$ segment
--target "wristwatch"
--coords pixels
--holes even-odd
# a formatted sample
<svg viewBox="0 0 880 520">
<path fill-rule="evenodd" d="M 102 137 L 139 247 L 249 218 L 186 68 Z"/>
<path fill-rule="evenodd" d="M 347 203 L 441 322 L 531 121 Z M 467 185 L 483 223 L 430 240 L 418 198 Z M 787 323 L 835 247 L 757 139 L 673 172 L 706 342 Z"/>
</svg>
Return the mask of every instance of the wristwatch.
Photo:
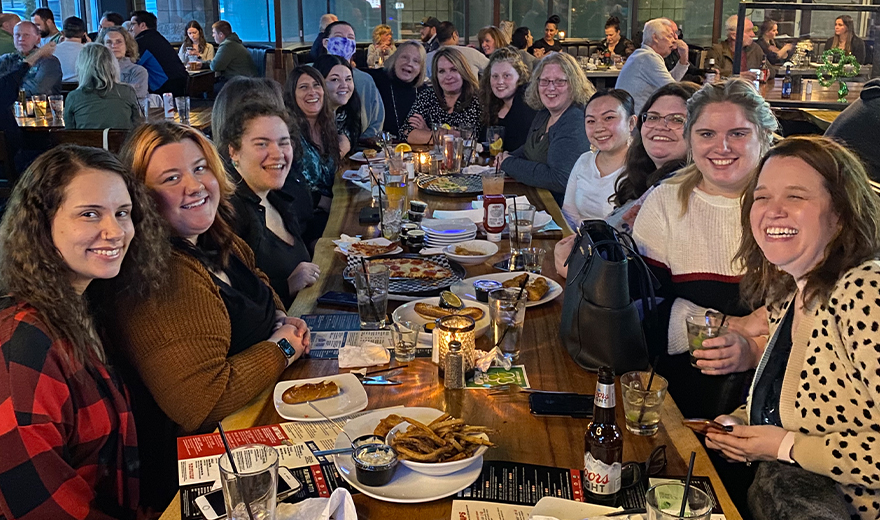
<svg viewBox="0 0 880 520">
<path fill-rule="evenodd" d="M 282 338 L 275 343 L 285 356 L 287 358 L 288 366 L 296 355 L 296 351 L 290 342 L 286 338 Z"/>
</svg>

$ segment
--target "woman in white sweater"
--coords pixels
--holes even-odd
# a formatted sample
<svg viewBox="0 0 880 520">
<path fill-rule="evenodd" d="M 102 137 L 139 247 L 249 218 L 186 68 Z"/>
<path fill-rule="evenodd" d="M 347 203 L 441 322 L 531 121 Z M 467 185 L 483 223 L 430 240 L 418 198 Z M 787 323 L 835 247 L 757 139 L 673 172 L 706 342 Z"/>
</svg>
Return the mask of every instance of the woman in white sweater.
<svg viewBox="0 0 880 520">
<path fill-rule="evenodd" d="M 761 460 L 749 496 L 749 506 L 757 520 L 846 518 L 875 520 L 880 510 L 880 333 L 880 201 L 872 191 L 863 166 L 855 156 L 833 140 L 815 137 L 792 137 L 775 146 L 760 163 L 759 172 L 744 192 L 742 215 L 743 240 L 736 258 L 744 263 L 743 295 L 755 304 L 767 304 L 770 320 L 764 319 L 762 332 L 771 334 L 751 387 L 747 405 L 716 420 L 733 427 L 731 432 L 709 433 L 707 447 L 719 449 L 727 459 L 748 464 Z M 737 333 L 703 343 L 726 345 L 748 341 Z"/>
<path fill-rule="evenodd" d="M 574 166 L 569 177 L 563 201 L 562 212 L 571 227 L 575 230 L 583 219 L 602 219 L 614 209 L 610 200 L 614 193 L 618 176 L 623 172 L 632 132 L 636 125 L 636 118 L 633 98 L 625 91 L 617 89 L 599 91 L 591 97 L 586 107 L 585 114 L 586 135 L 593 149 L 582 154 Z"/>
</svg>

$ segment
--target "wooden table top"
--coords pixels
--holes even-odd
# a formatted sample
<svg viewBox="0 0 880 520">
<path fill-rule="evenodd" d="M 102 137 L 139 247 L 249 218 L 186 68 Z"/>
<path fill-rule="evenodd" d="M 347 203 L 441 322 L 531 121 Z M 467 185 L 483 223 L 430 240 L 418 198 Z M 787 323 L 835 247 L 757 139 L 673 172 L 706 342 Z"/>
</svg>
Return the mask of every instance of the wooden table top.
<svg viewBox="0 0 880 520">
<path fill-rule="evenodd" d="M 777 77 L 773 82 L 768 82 L 762 86 L 761 93 L 772 107 L 789 108 L 808 108 L 823 109 L 835 111 L 842 111 L 852 102 L 858 99 L 863 86 L 863 82 L 846 81 L 849 91 L 845 103 L 838 102 L 837 85 L 836 81 L 832 87 L 823 87 L 816 81 L 811 80 L 813 85 L 811 94 L 806 94 L 806 84 L 802 85 L 801 92 L 793 93 L 790 99 L 782 99 L 781 95 L 782 79 Z"/>
<path fill-rule="evenodd" d="M 483 390 L 446 390 L 438 377 L 437 368 L 427 359 L 418 358 L 396 377 L 404 383 L 394 387 L 367 387 L 370 410 L 397 405 L 433 407 L 463 418 L 471 424 L 483 424 L 499 431 L 492 439 L 499 445 L 485 454 L 487 460 L 500 460 L 572 468 L 583 468 L 584 433 L 589 421 L 585 419 L 537 417 L 530 414 L 526 394 L 491 396 Z M 594 393 L 597 375 L 583 370 L 574 363 L 558 339 L 562 298 L 552 302 L 528 309 L 521 344 L 520 364 L 525 365 L 531 387 L 540 389 Z M 316 299 L 329 290 L 353 292 L 342 280 L 344 257 L 334 252 L 331 240 L 343 232 L 350 235 L 377 236 L 378 229 L 358 223 L 359 210 L 370 203 L 369 192 L 337 178 L 331 215 L 323 238 L 319 240 L 313 261 L 321 267 L 322 275 L 317 284 L 299 293 L 289 311 L 290 315 L 336 312 L 340 310 L 317 307 Z M 624 431 L 624 460 L 645 461 L 655 446 L 666 444 L 668 457 L 667 476 L 685 475 L 690 451 L 697 452 L 695 474 L 710 477 L 726 517 L 731 520 L 740 518 L 700 443 L 690 430 L 681 425 L 682 416 L 669 395 L 662 409 L 660 431 L 654 437 L 637 437 L 626 432 L 622 407 L 618 406 L 618 423 Z M 413 518 L 450 519 L 452 497 L 418 505 L 392 504 L 357 494 L 354 498 L 359 518 L 408 519 Z M 533 246 L 547 249 L 542 274 L 564 283 L 555 271 L 552 252 L 556 241 L 571 232 L 549 192 L 524 186 L 508 179 L 504 193 L 526 195 L 538 208 L 547 210 L 564 230 L 553 237 L 534 237 Z M 223 421 L 224 427 L 230 429 L 283 422 L 272 403 L 269 389 L 244 408 Z M 286 380 L 316 377 L 339 373 L 337 360 L 308 359 L 294 363 L 281 377 Z M 466 209 L 472 199 L 438 197 L 420 193 L 418 197 L 428 203 L 430 209 Z M 468 276 L 493 272 L 491 265 L 509 251 L 506 238 L 500 244 L 500 252 L 483 265 L 467 266 Z M 180 509 L 177 497 L 161 517 L 167 520 L 179 518 Z M 477 341 L 478 348 L 490 348 L 486 337 Z"/>
<path fill-rule="evenodd" d="M 64 130 L 64 120 L 61 118 L 42 118 L 28 117 L 26 118 L 16 118 L 19 127 L 23 129 L 27 132 L 40 132 L 50 130 Z M 212 106 L 191 106 L 190 113 L 190 125 L 193 127 L 203 131 L 210 129 Z M 163 119 L 164 111 L 161 107 L 151 107 L 150 112 L 150 121 Z M 175 112 L 174 120 L 180 122 L 179 117 Z"/>
</svg>

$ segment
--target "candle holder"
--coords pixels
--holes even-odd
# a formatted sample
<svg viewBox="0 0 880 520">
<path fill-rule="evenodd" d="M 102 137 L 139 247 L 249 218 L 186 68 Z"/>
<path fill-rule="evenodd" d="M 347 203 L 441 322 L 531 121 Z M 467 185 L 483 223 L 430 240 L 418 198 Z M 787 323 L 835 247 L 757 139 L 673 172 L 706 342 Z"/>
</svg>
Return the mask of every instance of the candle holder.
<svg viewBox="0 0 880 520">
<path fill-rule="evenodd" d="M 475 322 L 470 316 L 450 315 L 439 318 L 436 322 L 435 334 L 438 334 L 439 364 L 442 370 L 445 364 L 450 342 L 457 341 L 461 343 L 462 347 L 462 354 L 466 371 L 471 371 L 475 365 Z"/>
</svg>

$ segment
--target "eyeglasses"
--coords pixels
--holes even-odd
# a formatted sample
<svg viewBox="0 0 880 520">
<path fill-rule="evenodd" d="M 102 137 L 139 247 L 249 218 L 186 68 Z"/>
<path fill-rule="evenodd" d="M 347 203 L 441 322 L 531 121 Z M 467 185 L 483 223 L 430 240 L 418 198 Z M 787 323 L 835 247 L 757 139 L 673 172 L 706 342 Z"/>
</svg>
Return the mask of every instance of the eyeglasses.
<svg viewBox="0 0 880 520">
<path fill-rule="evenodd" d="M 623 465 L 621 472 L 622 487 L 625 489 L 633 486 L 650 477 L 658 475 L 663 471 L 667 464 L 666 445 L 660 445 L 655 448 L 649 456 L 647 461 L 643 463 L 635 462 L 628 462 Z"/>
<path fill-rule="evenodd" d="M 680 129 L 686 124 L 686 117 L 680 114 L 671 114 L 664 116 L 653 112 L 649 112 L 642 115 L 644 126 L 649 127 L 657 127 L 661 125 L 661 121 L 665 122 L 665 126 L 671 129 Z"/>
<path fill-rule="evenodd" d="M 568 83 L 568 80 L 564 78 L 560 79 L 553 80 L 545 79 L 539 79 L 538 83 L 540 87 L 547 88 L 552 84 L 558 89 L 566 87 Z"/>
</svg>

